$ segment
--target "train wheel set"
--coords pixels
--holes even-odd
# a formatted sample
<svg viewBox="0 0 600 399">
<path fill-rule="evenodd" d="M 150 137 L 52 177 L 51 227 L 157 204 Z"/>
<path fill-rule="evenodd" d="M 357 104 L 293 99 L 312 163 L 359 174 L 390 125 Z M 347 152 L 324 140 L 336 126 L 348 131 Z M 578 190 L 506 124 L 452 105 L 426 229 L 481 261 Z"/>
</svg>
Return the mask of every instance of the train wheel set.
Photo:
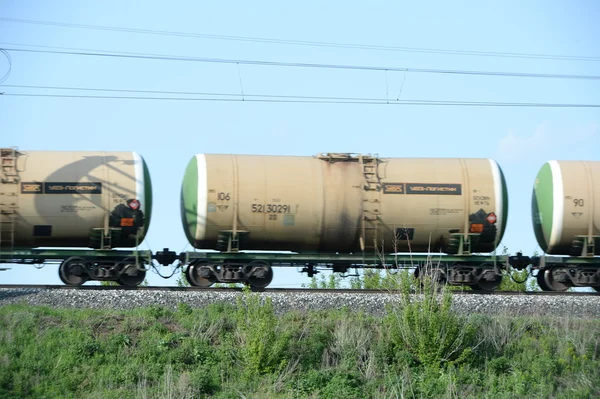
<svg viewBox="0 0 600 399">
<path fill-rule="evenodd" d="M 600 190 L 600 161 L 550 161 L 543 165 L 535 178 L 532 199 L 532 228 L 544 256 L 494 255 L 505 231 L 508 214 L 508 194 L 503 172 L 495 160 L 476 158 L 382 158 L 370 155 L 343 153 L 327 153 L 314 156 L 275 156 L 216 154 L 196 154 L 183 172 L 180 199 L 181 225 L 189 243 L 199 251 L 176 253 L 167 249 L 155 253 L 135 250 L 142 243 L 151 224 L 153 190 L 148 166 L 139 154 L 131 152 L 82 152 L 22 151 L 12 148 L 1 148 L 0 159 L 0 264 L 58 264 L 58 275 L 65 285 L 78 286 L 90 281 L 114 281 L 132 288 L 143 282 L 149 269 L 175 265 L 193 287 L 207 288 L 217 283 L 242 283 L 261 290 L 272 282 L 275 268 L 295 268 L 311 277 L 323 269 L 348 275 L 366 269 L 413 269 L 416 277 L 433 276 L 439 283 L 468 286 L 479 291 L 495 291 L 512 270 L 529 269 L 543 291 L 563 291 L 573 287 L 590 287 L 600 292 L 600 260 L 595 249 L 600 237 Z"/>
<path fill-rule="evenodd" d="M 330 270 L 347 276 L 352 270 L 383 269 L 393 272 L 400 270 L 414 270 L 415 277 L 434 276 L 438 283 L 459 286 L 469 286 L 473 291 L 495 291 L 511 271 L 529 268 L 531 272 L 537 271 L 536 278 L 538 286 L 544 291 L 565 291 L 572 287 L 590 287 L 600 292 L 600 258 L 584 258 L 516 255 L 482 256 L 478 255 L 458 256 L 440 254 L 434 255 L 387 255 L 385 259 L 374 257 L 367 259 L 361 255 L 338 255 L 304 254 L 183 252 L 178 254 L 166 248 L 153 254 L 148 251 L 127 251 L 115 250 L 109 251 L 69 250 L 56 251 L 38 250 L 17 250 L 12 255 L 11 263 L 30 264 L 58 264 L 59 277 L 65 285 L 78 286 L 90 281 L 114 281 L 125 287 L 134 287 L 142 283 L 150 269 L 176 264 L 182 271 L 191 287 L 208 288 L 217 283 L 241 283 L 256 289 L 266 288 L 272 281 L 275 268 L 293 268 L 311 277 L 323 270 Z"/>
</svg>

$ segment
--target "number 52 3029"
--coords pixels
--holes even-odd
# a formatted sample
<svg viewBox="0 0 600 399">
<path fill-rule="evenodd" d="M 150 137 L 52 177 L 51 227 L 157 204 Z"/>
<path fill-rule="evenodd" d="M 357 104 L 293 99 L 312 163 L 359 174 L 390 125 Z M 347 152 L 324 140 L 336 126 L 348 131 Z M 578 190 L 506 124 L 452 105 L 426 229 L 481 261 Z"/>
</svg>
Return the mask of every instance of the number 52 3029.
<svg viewBox="0 0 600 399">
<path fill-rule="evenodd" d="M 289 205 L 271 204 L 265 204 L 267 205 L 259 204 L 252 204 L 252 212 L 255 213 L 290 213 L 291 208 Z"/>
</svg>

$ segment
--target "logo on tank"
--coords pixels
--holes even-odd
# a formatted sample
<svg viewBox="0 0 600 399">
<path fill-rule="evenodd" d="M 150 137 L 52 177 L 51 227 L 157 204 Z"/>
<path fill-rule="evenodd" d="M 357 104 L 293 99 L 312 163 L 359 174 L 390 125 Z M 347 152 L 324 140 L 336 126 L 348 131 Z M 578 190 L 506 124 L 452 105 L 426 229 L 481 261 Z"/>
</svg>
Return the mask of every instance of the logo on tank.
<svg viewBox="0 0 600 399">
<path fill-rule="evenodd" d="M 462 195 L 462 184 L 446 183 L 390 183 L 383 183 L 383 193 L 386 194 L 419 195 Z"/>
<path fill-rule="evenodd" d="M 136 210 L 140 208 L 140 202 L 138 200 L 134 199 L 135 200 L 130 200 L 129 204 L 128 205 L 131 209 Z"/>
<path fill-rule="evenodd" d="M 102 183 L 98 182 L 21 182 L 21 193 L 24 194 L 102 194 Z"/>
</svg>

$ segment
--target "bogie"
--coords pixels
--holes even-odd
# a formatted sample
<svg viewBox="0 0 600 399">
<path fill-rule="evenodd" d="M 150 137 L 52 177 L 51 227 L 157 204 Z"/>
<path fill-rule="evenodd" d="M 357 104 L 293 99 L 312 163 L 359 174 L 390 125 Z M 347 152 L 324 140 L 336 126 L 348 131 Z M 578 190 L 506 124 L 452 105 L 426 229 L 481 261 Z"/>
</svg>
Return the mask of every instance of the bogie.
<svg viewBox="0 0 600 399">
<path fill-rule="evenodd" d="M 271 283 L 273 276 L 273 272 L 271 267 L 267 262 L 255 260 L 247 263 L 233 262 L 212 263 L 205 261 L 194 261 L 189 264 L 185 270 L 185 276 L 190 285 L 202 288 L 208 288 L 215 283 L 237 283 L 246 284 L 254 288 L 264 288 Z"/>
<path fill-rule="evenodd" d="M 73 256 L 68 258 L 61 263 L 59 267 L 59 277 L 65 285 L 74 286 L 78 286 L 82 285 L 88 281 L 115 281 L 124 286 L 133 287 L 138 285 L 144 281 L 146 275 L 146 271 L 143 267 L 143 263 L 139 260 L 131 257 L 120 260 L 102 260 L 91 258 Z"/>
</svg>

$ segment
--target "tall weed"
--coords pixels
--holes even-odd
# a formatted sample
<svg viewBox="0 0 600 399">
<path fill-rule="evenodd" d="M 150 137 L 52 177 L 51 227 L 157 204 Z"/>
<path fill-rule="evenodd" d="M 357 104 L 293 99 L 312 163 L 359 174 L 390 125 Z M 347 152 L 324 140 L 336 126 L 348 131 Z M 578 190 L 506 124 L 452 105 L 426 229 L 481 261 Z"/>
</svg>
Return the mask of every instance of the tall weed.
<svg viewBox="0 0 600 399">
<path fill-rule="evenodd" d="M 452 293 L 443 286 L 439 284 L 437 278 L 426 271 L 420 277 L 421 284 L 417 295 L 413 295 L 408 275 L 403 275 L 403 281 L 398 282 L 401 289 L 398 302 L 388 306 L 384 321 L 394 353 L 391 355 L 402 363 L 413 363 L 430 367 L 437 367 L 446 365 L 452 362 L 460 362 L 466 360 L 474 349 L 479 345 L 476 341 L 476 329 L 467 318 L 458 314 L 452 310 Z"/>
<path fill-rule="evenodd" d="M 344 370 L 358 370 L 365 377 L 372 377 L 374 373 L 374 356 L 371 344 L 375 341 L 370 323 L 363 319 L 358 319 L 344 314 L 341 319 L 337 321 L 333 334 L 331 346 L 324 353 L 323 358 L 325 367 L 339 367 Z"/>
<path fill-rule="evenodd" d="M 240 353 L 240 357 L 245 366 L 246 371 L 248 375 L 264 374 L 282 370 L 286 367 L 287 361 L 285 353 L 289 340 L 289 335 L 287 331 L 277 330 L 278 322 L 274 310 L 271 298 L 267 297 L 262 302 L 260 295 L 245 289 L 244 295 L 237 299 L 236 315 Z"/>
</svg>

